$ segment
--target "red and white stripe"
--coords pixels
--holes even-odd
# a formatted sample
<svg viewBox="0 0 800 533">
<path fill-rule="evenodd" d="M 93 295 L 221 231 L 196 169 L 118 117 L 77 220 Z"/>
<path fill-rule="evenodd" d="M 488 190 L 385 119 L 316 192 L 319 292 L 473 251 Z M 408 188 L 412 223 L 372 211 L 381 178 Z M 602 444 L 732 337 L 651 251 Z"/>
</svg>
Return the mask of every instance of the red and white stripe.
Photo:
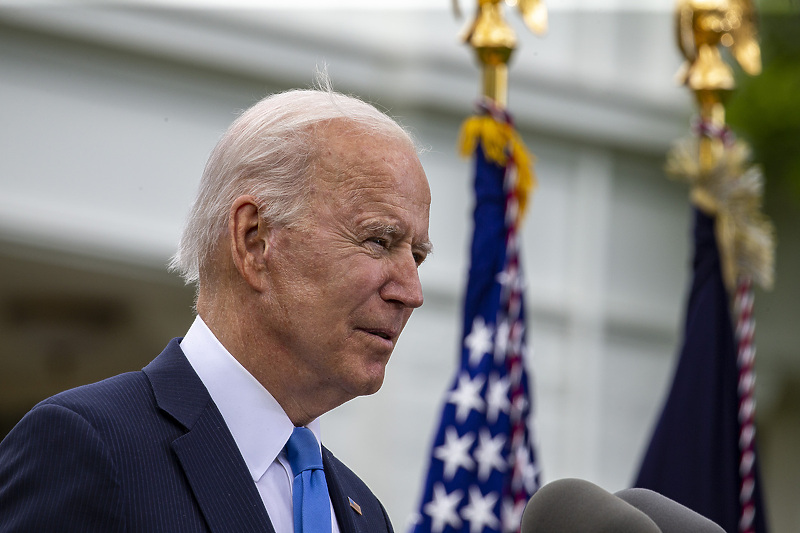
<svg viewBox="0 0 800 533">
<path fill-rule="evenodd" d="M 738 349 L 737 364 L 739 376 L 738 387 L 739 406 L 738 415 L 740 429 L 739 434 L 740 464 L 739 464 L 741 513 L 739 525 L 739 533 L 754 533 L 755 504 L 753 495 L 755 484 L 755 427 L 754 423 L 755 407 L 755 375 L 754 366 L 755 352 L 754 337 L 755 321 L 753 317 L 753 308 L 754 294 L 750 278 L 745 277 L 738 282 L 734 307 L 736 315 L 736 337 L 738 341 Z"/>
</svg>

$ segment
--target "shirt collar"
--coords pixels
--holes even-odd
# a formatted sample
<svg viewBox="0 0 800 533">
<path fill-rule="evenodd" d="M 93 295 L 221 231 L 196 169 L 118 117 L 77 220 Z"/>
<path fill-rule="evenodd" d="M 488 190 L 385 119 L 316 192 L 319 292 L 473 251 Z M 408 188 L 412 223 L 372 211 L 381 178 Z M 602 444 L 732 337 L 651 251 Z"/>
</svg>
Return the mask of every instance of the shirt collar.
<svg viewBox="0 0 800 533">
<path fill-rule="evenodd" d="M 226 423 L 240 451 L 254 481 L 258 482 L 272 463 L 276 460 L 292 433 L 294 426 L 278 402 L 227 350 L 198 315 L 180 344 L 182 350 L 204 384 Z M 319 421 L 315 420 L 306 427 L 312 430 L 318 442 L 321 442 Z"/>
</svg>

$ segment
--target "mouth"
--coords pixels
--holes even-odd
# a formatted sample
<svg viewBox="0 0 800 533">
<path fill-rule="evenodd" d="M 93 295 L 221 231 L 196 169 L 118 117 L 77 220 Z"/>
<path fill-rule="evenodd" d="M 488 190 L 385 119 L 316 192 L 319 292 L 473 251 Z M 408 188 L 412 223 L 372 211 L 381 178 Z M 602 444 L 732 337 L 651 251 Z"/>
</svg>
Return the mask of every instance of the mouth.
<svg viewBox="0 0 800 533">
<path fill-rule="evenodd" d="M 388 329 L 374 328 L 361 328 L 361 330 L 368 334 L 379 338 L 384 340 L 393 342 L 397 336 L 393 331 Z"/>
</svg>

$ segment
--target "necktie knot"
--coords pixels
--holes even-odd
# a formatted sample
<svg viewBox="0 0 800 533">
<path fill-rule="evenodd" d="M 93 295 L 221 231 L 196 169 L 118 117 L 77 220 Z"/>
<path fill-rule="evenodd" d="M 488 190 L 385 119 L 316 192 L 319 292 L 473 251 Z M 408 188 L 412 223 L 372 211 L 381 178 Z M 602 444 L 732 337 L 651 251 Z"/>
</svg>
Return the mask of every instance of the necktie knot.
<svg viewBox="0 0 800 533">
<path fill-rule="evenodd" d="M 312 431 L 305 427 L 295 427 L 291 436 L 287 443 L 287 452 L 288 458 L 294 477 L 306 470 L 322 469 L 322 459 L 318 443 Z"/>
</svg>

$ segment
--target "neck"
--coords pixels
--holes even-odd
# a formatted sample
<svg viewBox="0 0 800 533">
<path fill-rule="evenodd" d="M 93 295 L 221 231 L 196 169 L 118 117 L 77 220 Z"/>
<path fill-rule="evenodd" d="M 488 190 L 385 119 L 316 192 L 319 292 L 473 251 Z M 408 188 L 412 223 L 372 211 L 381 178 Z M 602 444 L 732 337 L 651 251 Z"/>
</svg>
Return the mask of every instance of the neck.
<svg viewBox="0 0 800 533">
<path fill-rule="evenodd" d="M 212 300 L 201 290 L 198 295 L 197 312 L 214 335 L 225 348 L 275 399 L 295 426 L 305 426 L 326 412 L 343 403 L 347 399 L 328 398 L 329 394 L 321 385 L 311 382 L 295 364 L 291 355 L 271 341 L 270 335 L 259 326 L 265 320 L 261 309 L 253 306 L 253 302 Z M 242 309 L 252 310 L 245 313 Z M 217 294 L 229 294 L 222 291 Z"/>
</svg>

